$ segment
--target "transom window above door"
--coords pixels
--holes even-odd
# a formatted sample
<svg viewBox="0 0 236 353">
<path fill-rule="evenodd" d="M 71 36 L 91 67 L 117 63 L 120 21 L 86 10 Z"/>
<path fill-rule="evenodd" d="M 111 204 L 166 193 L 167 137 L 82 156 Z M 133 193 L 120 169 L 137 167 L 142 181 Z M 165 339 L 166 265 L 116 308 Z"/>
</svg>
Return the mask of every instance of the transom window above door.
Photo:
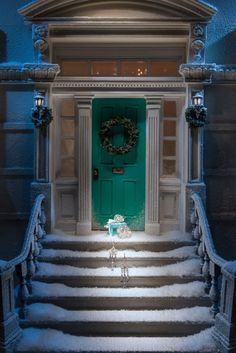
<svg viewBox="0 0 236 353">
<path fill-rule="evenodd" d="M 159 59 L 154 59 L 150 60 L 142 59 L 134 60 L 136 59 L 113 60 L 107 59 L 109 60 L 77 60 L 63 59 L 60 64 L 61 68 L 60 76 L 133 76 L 166 77 L 170 77 L 179 76 L 179 64 L 178 60 L 172 59 L 161 60 Z"/>
</svg>

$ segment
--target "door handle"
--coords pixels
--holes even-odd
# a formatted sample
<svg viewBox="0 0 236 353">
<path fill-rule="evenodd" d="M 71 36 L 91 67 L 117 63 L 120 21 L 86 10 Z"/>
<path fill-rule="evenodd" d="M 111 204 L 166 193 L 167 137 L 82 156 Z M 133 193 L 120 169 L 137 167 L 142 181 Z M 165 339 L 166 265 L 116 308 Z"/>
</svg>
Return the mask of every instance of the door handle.
<svg viewBox="0 0 236 353">
<path fill-rule="evenodd" d="M 93 179 L 96 179 L 94 180 L 98 179 L 99 175 L 99 171 L 98 168 L 94 168 L 93 171 Z"/>
</svg>

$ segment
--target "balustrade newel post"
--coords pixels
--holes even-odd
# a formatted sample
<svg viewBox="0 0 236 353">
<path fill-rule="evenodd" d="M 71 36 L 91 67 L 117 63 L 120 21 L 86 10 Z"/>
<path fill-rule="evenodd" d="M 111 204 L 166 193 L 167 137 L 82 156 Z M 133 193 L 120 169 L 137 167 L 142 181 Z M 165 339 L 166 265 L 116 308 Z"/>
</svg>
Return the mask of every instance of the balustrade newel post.
<svg viewBox="0 0 236 353">
<path fill-rule="evenodd" d="M 44 205 L 41 206 L 41 211 L 39 215 L 39 221 L 40 227 L 42 231 L 42 238 L 45 237 L 46 233 L 45 229 L 46 221 L 46 216 L 45 212 Z"/>
<path fill-rule="evenodd" d="M 200 259 L 201 269 L 201 273 L 203 273 L 204 257 L 204 250 L 203 235 L 202 235 L 200 239 L 200 242 L 198 247 L 197 254 L 199 255 Z"/>
<path fill-rule="evenodd" d="M 216 316 L 216 315 L 219 311 L 219 301 L 220 297 L 219 288 L 219 284 L 218 284 L 220 276 L 220 268 L 211 261 L 210 264 L 211 283 L 211 287 L 209 293 L 212 303 L 211 311 L 214 317 Z"/>
<path fill-rule="evenodd" d="M 38 270 L 38 257 L 40 253 L 39 243 L 38 240 L 37 230 L 35 227 L 34 233 L 34 237 L 33 241 L 34 247 L 34 261 L 36 270 Z"/>
<path fill-rule="evenodd" d="M 21 306 L 19 314 L 22 319 L 25 319 L 26 314 L 27 310 L 26 311 L 27 300 L 29 296 L 29 292 L 27 284 L 27 279 L 26 281 L 27 275 L 27 265 L 26 261 L 23 261 L 19 266 L 20 285 L 19 292 L 19 297 L 21 302 Z"/>
<path fill-rule="evenodd" d="M 205 291 L 208 295 L 211 287 L 210 264 L 210 260 L 208 255 L 206 249 L 204 249 L 204 263 L 202 268 L 202 272 L 205 282 Z"/>
<path fill-rule="evenodd" d="M 222 278 L 221 299 L 220 312 L 216 315 L 216 319 L 214 332 L 214 336 L 216 340 L 218 349 L 220 353 L 236 353 L 236 261 L 231 262 L 227 262 L 225 266 L 223 266 L 222 271 Z"/>
<path fill-rule="evenodd" d="M 11 268 L 7 269 L 0 273 L 0 353 L 13 353 L 15 345 L 21 336 L 22 332 L 19 326 L 19 321 L 18 316 L 15 312 L 14 289 L 13 278 L 13 274 L 15 269 L 11 267 Z"/>
<path fill-rule="evenodd" d="M 29 293 L 32 294 L 32 279 L 36 271 L 36 267 L 34 261 L 34 256 L 33 243 L 31 243 L 30 252 L 27 260 L 28 274 L 28 281 L 27 286 L 28 284 Z"/>
</svg>

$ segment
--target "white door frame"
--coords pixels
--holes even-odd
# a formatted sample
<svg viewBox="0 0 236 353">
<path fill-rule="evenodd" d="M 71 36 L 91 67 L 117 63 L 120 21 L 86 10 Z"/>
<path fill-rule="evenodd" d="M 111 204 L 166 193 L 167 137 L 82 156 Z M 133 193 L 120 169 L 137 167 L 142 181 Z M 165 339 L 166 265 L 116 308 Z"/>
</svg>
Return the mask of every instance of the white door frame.
<svg viewBox="0 0 236 353">
<path fill-rule="evenodd" d="M 160 200 L 160 189 L 159 185 L 160 175 L 159 164 L 160 153 L 159 149 L 160 123 L 160 118 L 161 98 L 160 94 L 155 95 L 129 94 L 123 92 L 118 94 L 89 94 L 75 97 L 77 102 L 78 126 L 78 213 L 76 233 L 83 235 L 91 234 L 92 230 L 92 140 L 92 102 L 93 98 L 146 98 L 146 184 L 145 188 L 146 192 L 145 201 L 145 232 L 148 234 L 160 234 L 159 204 Z"/>
</svg>

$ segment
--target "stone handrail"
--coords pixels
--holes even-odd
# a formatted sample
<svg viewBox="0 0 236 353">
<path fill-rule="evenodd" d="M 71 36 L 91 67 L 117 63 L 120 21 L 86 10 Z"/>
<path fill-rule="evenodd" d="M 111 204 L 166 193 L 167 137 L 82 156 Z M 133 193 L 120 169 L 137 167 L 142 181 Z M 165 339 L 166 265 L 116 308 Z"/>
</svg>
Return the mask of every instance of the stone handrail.
<svg viewBox="0 0 236 353">
<path fill-rule="evenodd" d="M 202 200 L 199 194 L 193 193 L 191 197 L 193 204 L 191 216 L 192 232 L 193 237 L 196 241 L 197 245 L 197 253 L 200 257 L 201 261 L 201 271 L 205 280 L 205 291 L 210 296 L 212 303 L 211 311 L 215 318 L 215 325 L 213 335 L 216 341 L 218 352 L 223 353 L 236 353 L 236 261 L 227 261 L 218 255 L 215 247 Z"/>
<path fill-rule="evenodd" d="M 31 211 L 30 217 L 23 244 L 20 254 L 11 260 L 9 261 L 0 261 L 0 353 L 13 353 L 15 345 L 21 335 L 21 330 L 19 326 L 19 318 L 25 318 L 27 300 L 32 290 L 32 279 L 38 267 L 37 260 L 41 250 L 41 240 L 45 234 L 44 226 L 45 228 L 46 219 L 43 206 L 45 196 L 41 194 L 37 196 Z M 15 299 L 15 287 L 18 294 Z M 15 306 L 19 306 L 18 314 Z"/>
<path fill-rule="evenodd" d="M 191 215 L 191 223 L 194 228 L 193 231 L 193 235 L 196 240 L 199 240 L 200 233 L 198 236 L 199 230 L 204 236 L 204 243 L 209 257 L 214 263 L 220 267 L 223 267 L 226 263 L 227 261 L 225 260 L 217 254 L 209 225 L 207 218 L 206 212 L 201 198 L 199 194 L 195 193 L 194 193 L 190 196 L 194 203 L 194 209 L 192 214 Z M 195 229 L 197 225 L 199 229 Z"/>
</svg>

